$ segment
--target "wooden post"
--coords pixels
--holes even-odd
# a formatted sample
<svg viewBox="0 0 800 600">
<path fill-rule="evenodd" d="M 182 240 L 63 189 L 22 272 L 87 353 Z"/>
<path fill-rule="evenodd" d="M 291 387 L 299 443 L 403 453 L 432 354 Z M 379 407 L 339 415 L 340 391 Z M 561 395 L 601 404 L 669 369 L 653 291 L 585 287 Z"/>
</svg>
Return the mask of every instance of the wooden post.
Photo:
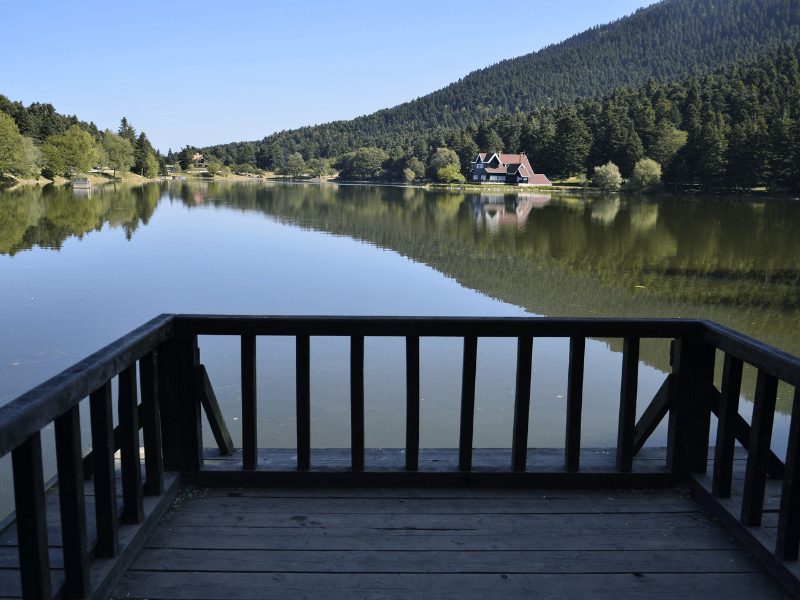
<svg viewBox="0 0 800 600">
<path fill-rule="evenodd" d="M 296 340 L 296 401 L 298 470 L 305 471 L 310 470 L 310 339 L 308 335 L 297 335 Z"/>
<path fill-rule="evenodd" d="M 65 597 L 70 598 L 85 598 L 90 590 L 89 559 L 87 551 L 87 534 L 84 489 L 79 406 L 75 405 L 64 414 L 54 420 L 62 539 L 62 546 L 65 574 Z"/>
<path fill-rule="evenodd" d="M 472 456 L 476 374 L 477 350 L 477 336 L 465 336 L 464 341 L 464 347 L 462 377 L 462 390 L 460 424 L 459 457 L 459 471 L 470 471 L 472 467 Z"/>
<path fill-rule="evenodd" d="M 200 405 L 194 389 L 194 366 L 199 363 L 199 353 L 196 335 L 185 338 L 172 338 L 161 344 L 158 349 L 159 402 L 161 413 L 164 468 L 168 470 L 197 470 L 203 465 L 202 448 L 201 417 Z"/>
<path fill-rule="evenodd" d="M 23 598 L 52 598 L 46 519 L 41 440 L 40 432 L 37 432 L 11 452 L 14 488 L 21 582 Z"/>
<path fill-rule="evenodd" d="M 636 410 L 638 387 L 638 370 L 640 338 L 625 338 L 623 344 L 623 357 L 618 432 L 616 466 L 619 471 L 628 472 L 632 471 L 633 449 L 635 434 Z"/>
<path fill-rule="evenodd" d="M 155 351 L 151 351 L 139 360 L 140 373 L 141 401 L 143 440 L 145 451 L 145 473 L 144 494 L 150 496 L 157 496 L 162 494 L 164 490 L 161 427 L 158 390 L 158 375 L 157 360 Z"/>
<path fill-rule="evenodd" d="M 578 471 L 580 463 L 581 435 L 582 407 L 582 398 L 584 379 L 585 347 L 585 337 L 572 337 L 570 339 L 566 425 L 565 454 L 565 467 L 567 471 Z"/>
<path fill-rule="evenodd" d="M 800 388 L 796 388 L 794 396 L 784 472 L 784 477 L 781 498 L 777 536 L 776 555 L 782 560 L 797 561 L 800 547 L 800 402 Z"/>
<path fill-rule="evenodd" d="M 737 421 L 739 417 L 739 398 L 740 394 L 743 368 L 743 361 L 726 353 L 724 361 L 720 399 L 717 411 L 718 422 L 712 483 L 712 494 L 719 498 L 729 498 L 731 493 Z"/>
<path fill-rule="evenodd" d="M 406 463 L 405 467 L 407 471 L 418 471 L 419 447 L 420 403 L 420 353 L 418 336 L 406 336 L 406 394 L 407 398 L 406 411 Z"/>
<path fill-rule="evenodd" d="M 123 511 L 122 518 L 124 523 L 135 524 L 141 523 L 144 517 L 143 504 L 143 492 L 141 480 L 141 465 L 139 445 L 138 404 L 136 378 L 136 363 L 134 362 L 119 374 L 118 412 L 119 418 L 120 440 L 121 473 L 123 493 Z"/>
<path fill-rule="evenodd" d="M 710 420 L 710 398 L 707 392 L 713 384 L 713 373 L 715 354 L 714 348 L 694 338 L 675 339 L 673 359 L 673 373 L 676 377 L 675 399 L 669 415 L 667 457 L 667 466 L 673 472 L 683 474 L 688 477 L 689 472 L 705 472 L 707 460 Z"/>
<path fill-rule="evenodd" d="M 512 470 L 525 472 L 527 458 L 530 404 L 530 392 L 532 373 L 532 363 L 533 337 L 518 337 L 515 398 L 512 439 Z"/>
<path fill-rule="evenodd" d="M 742 499 L 742 507 L 741 518 L 742 523 L 749 526 L 759 526 L 761 522 L 767 477 L 770 447 L 777 394 L 778 379 L 760 369 L 757 376 L 756 389 L 751 423 L 750 438 Z"/>
<path fill-rule="evenodd" d="M 243 470 L 255 470 L 257 466 L 257 393 L 256 370 L 256 335 L 242 335 L 241 340 L 241 366 L 242 388 L 242 432 Z"/>
<path fill-rule="evenodd" d="M 111 381 L 110 380 L 90 395 L 90 412 L 94 467 L 95 511 L 96 515 L 97 539 L 95 554 L 97 558 L 110 558 L 116 556 L 119 544 L 118 537 L 119 521 L 118 523 L 114 452 L 114 436 Z"/>
<path fill-rule="evenodd" d="M 350 375 L 351 397 L 351 467 L 353 471 L 364 471 L 365 440 L 364 427 L 364 336 L 351 336 Z"/>
</svg>

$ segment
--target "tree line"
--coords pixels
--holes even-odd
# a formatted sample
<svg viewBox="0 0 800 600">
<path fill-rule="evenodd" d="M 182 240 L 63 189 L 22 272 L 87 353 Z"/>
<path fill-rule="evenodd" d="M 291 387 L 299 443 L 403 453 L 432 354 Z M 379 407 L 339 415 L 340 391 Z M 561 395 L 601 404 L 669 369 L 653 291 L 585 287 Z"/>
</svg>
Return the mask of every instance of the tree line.
<svg viewBox="0 0 800 600">
<path fill-rule="evenodd" d="M 86 173 L 93 168 L 112 169 L 115 177 L 118 171 L 130 171 L 146 177 L 156 177 L 167 173 L 165 159 L 158 150 L 154 149 L 144 132 L 138 134 L 123 116 L 117 132 L 99 130 L 93 122 L 80 121 L 74 116 L 59 115 L 51 104 L 32 103 L 27 109 L 21 102 L 13 102 L 0 94 L 0 175 L 6 174 L 25 179 L 53 178 L 57 176 L 70 177 L 76 173 Z"/>
<path fill-rule="evenodd" d="M 201 149 L 220 163 L 249 163 L 266 170 L 297 174 L 307 166 L 330 165 L 345 179 L 407 181 L 424 178 L 454 181 L 468 173 L 478 152 L 527 153 L 535 171 L 557 178 L 583 176 L 613 190 L 625 179 L 641 188 L 661 181 L 675 187 L 700 186 L 705 189 L 740 189 L 761 186 L 779 190 L 800 188 L 800 42 L 793 47 L 785 43 L 756 62 L 737 64 L 700 77 L 690 76 L 683 81 L 658 84 L 653 77 L 640 87 L 619 87 L 601 98 L 581 97 L 559 107 L 507 113 L 461 127 L 437 127 L 423 136 L 400 136 L 390 147 L 362 146 L 323 160 L 321 146 L 312 140 L 289 155 L 276 141 L 269 144 L 249 142 Z"/>
</svg>

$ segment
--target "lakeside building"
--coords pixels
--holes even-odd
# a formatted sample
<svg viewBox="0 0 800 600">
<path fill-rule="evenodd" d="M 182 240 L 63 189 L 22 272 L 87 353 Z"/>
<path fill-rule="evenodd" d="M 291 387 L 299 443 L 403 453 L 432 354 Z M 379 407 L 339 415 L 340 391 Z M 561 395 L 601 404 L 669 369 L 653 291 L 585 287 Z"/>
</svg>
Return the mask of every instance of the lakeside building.
<svg viewBox="0 0 800 600">
<path fill-rule="evenodd" d="M 545 175 L 535 173 L 529 162 L 528 158 L 525 154 L 479 153 L 467 177 L 467 181 L 482 183 L 517 185 L 546 186 L 552 185 Z"/>
</svg>

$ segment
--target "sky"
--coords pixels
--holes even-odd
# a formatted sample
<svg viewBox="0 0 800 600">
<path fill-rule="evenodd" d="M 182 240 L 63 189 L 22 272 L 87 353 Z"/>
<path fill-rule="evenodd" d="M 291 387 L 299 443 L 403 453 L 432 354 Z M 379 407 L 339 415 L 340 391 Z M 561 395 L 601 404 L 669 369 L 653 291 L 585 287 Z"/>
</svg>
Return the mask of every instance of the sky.
<svg viewBox="0 0 800 600">
<path fill-rule="evenodd" d="M 117 132 L 122 116 L 163 153 L 189 145 L 200 147 L 231 142 L 259 140 L 277 131 L 339 120 L 347 120 L 426 95 L 478 69 L 555 44 L 593 26 L 614 21 L 656 0 L 529 0 L 518 4 L 515 18 L 504 3 L 501 10 L 485 10 L 486 2 L 471 4 L 462 0 L 281 1 L 263 0 L 173 2 L 0 0 L 0 92 L 12 101 L 50 103 L 60 112 Z"/>
</svg>

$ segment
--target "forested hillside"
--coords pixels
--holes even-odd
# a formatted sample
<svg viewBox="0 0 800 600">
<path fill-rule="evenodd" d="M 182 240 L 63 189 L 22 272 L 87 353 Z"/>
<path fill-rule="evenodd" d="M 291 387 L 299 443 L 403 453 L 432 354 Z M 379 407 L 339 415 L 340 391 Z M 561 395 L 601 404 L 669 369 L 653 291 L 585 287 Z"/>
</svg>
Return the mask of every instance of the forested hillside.
<svg viewBox="0 0 800 600">
<path fill-rule="evenodd" d="M 800 40 L 800 2 L 796 0 L 664 0 L 615 22 L 596 27 L 553 46 L 473 72 L 457 82 L 424 97 L 350 121 L 340 121 L 271 134 L 260 141 L 227 144 L 204 149 L 227 165 L 247 163 L 266 169 L 281 168 L 293 153 L 299 152 L 304 160 L 320 157 L 333 158 L 362 147 L 379 147 L 387 151 L 399 145 L 409 147 L 441 128 L 446 130 L 477 126 L 487 118 L 562 106 L 578 97 L 595 98 L 611 93 L 616 87 L 639 87 L 650 79 L 657 84 L 686 80 L 687 76 L 699 76 L 742 62 L 752 62 L 786 42 L 793 44 Z M 534 26 L 523 31 L 535 41 L 535 8 L 529 8 Z M 481 43 L 476 43 L 473 51 L 479 63 Z"/>
</svg>

